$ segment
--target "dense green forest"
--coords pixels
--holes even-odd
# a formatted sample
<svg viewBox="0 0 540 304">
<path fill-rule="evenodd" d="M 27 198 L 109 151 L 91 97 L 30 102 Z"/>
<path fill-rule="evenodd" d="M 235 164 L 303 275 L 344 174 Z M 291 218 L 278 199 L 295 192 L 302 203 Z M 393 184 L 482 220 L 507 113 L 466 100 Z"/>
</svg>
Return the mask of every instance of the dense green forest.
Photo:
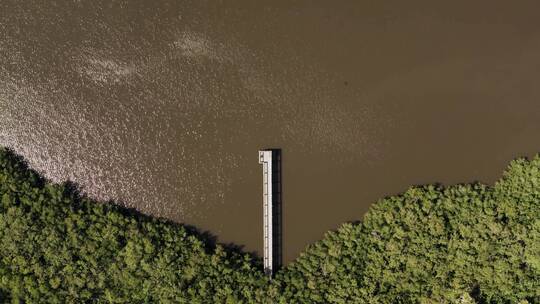
<svg viewBox="0 0 540 304">
<path fill-rule="evenodd" d="M 494 187 L 477 184 L 446 187 L 434 186 L 413 187 L 401 195 L 385 198 L 374 204 L 361 223 L 345 224 L 335 232 L 330 232 L 320 241 L 308 247 L 298 259 L 277 273 L 272 281 L 264 277 L 259 260 L 253 260 L 249 255 L 208 242 L 194 230 L 181 225 L 150 217 L 110 204 L 96 202 L 82 196 L 70 185 L 50 183 L 28 168 L 22 159 L 9 150 L 0 148 L 0 302 L 27 303 L 83 303 L 87 302 L 114 303 L 540 303 L 540 158 L 514 160 Z"/>
</svg>

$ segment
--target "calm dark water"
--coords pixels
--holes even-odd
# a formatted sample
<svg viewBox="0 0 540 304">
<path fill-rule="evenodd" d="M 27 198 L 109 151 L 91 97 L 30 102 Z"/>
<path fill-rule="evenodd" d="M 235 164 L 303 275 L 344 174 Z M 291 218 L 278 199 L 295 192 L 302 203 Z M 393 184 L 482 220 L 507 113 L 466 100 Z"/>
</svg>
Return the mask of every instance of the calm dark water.
<svg viewBox="0 0 540 304">
<path fill-rule="evenodd" d="M 218 236 L 220 241 L 244 245 L 247 251 L 260 251 L 262 244 L 261 170 L 256 153 L 261 148 L 274 147 L 283 148 L 283 195 L 285 261 L 293 259 L 303 248 L 343 222 L 359 219 L 378 198 L 404 191 L 409 185 L 436 182 L 448 184 L 471 181 L 494 182 L 511 159 L 540 152 L 540 4 L 536 1 L 453 1 L 444 3 L 400 1 L 135 1 L 0 1 L 0 144 L 12 147 L 27 158 L 33 167 L 55 181 L 70 179 L 80 184 L 86 193 L 103 200 L 111 199 L 147 213 L 197 226 Z"/>
</svg>

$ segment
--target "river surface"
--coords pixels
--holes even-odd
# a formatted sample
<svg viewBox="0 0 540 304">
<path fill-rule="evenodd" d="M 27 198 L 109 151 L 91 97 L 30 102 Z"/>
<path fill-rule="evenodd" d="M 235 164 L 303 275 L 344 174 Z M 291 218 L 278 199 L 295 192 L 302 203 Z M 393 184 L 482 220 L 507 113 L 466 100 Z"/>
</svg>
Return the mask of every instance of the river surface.
<svg viewBox="0 0 540 304">
<path fill-rule="evenodd" d="M 36 1 L 0 0 L 0 145 L 10 146 L 25 157 L 33 167 L 55 181 L 74 180 L 86 193 L 101 200 L 111 200 L 150 214 L 189 224 L 216 235 L 220 242 L 239 244 L 247 251 L 262 251 L 262 169 L 258 162 L 259 148 L 281 148 L 283 152 L 283 203 L 284 261 L 293 260 L 304 248 L 344 222 L 359 220 L 376 199 L 405 191 L 409 185 L 437 182 L 447 184 L 475 181 L 493 183 L 512 158 L 540 153 L 540 2 L 534 1 L 205 1 L 141 0 Z"/>
</svg>

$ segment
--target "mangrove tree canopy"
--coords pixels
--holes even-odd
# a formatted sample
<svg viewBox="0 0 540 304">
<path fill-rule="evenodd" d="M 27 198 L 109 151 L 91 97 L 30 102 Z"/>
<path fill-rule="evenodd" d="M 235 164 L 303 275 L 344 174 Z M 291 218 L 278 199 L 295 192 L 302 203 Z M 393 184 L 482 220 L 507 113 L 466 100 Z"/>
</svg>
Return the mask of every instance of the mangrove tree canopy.
<svg viewBox="0 0 540 304">
<path fill-rule="evenodd" d="M 9 150 L 0 148 L 0 302 L 51 303 L 73 302 L 130 303 L 540 303 L 540 156 L 531 160 L 519 159 L 512 162 L 501 179 L 492 187 L 476 184 L 445 187 L 431 185 L 411 188 L 403 194 L 383 199 L 373 205 L 361 223 L 345 224 L 335 232 L 330 232 L 320 241 L 310 246 L 292 263 L 278 272 L 271 281 L 263 275 L 260 261 L 238 251 L 209 243 L 199 233 L 181 225 L 143 215 L 109 203 L 100 203 L 80 195 L 68 184 L 53 184 L 28 168 L 21 158 Z"/>
</svg>

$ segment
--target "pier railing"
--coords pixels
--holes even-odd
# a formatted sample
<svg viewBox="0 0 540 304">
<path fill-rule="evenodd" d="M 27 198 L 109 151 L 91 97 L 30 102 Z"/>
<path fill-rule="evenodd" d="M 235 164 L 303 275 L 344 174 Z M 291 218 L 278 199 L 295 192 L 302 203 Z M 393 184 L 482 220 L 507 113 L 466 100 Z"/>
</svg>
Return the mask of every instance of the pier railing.
<svg viewBox="0 0 540 304">
<path fill-rule="evenodd" d="M 264 270 L 267 275 L 272 276 L 273 272 L 280 268 L 282 264 L 282 218 L 281 214 L 282 210 L 281 153 L 281 149 L 268 149 L 259 151 L 259 163 L 263 165 L 263 248 Z"/>
</svg>

